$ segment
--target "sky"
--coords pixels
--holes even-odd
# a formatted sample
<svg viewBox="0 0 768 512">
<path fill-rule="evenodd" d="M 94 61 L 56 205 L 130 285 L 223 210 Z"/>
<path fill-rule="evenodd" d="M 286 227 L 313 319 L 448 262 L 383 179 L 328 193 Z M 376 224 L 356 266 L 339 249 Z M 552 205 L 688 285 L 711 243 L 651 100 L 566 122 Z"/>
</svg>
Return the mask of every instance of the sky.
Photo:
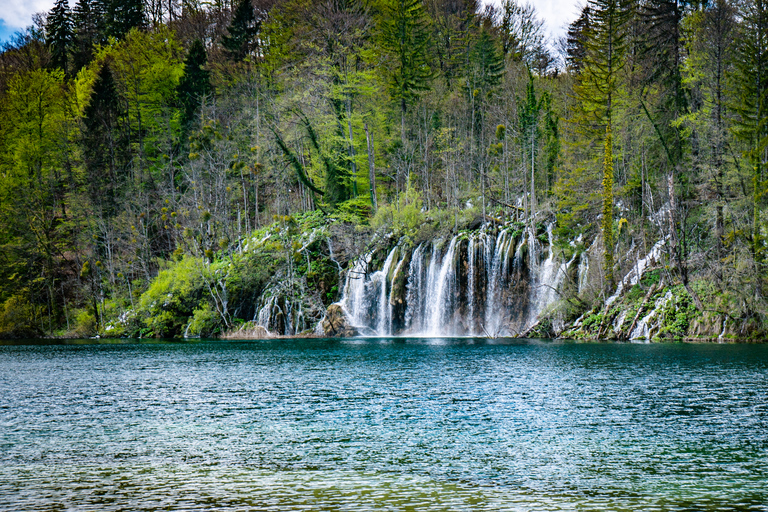
<svg viewBox="0 0 768 512">
<path fill-rule="evenodd" d="M 0 0 L 0 42 L 6 41 L 17 31 L 21 30 L 32 24 L 32 15 L 37 12 L 51 10 L 55 0 Z M 529 0 L 536 8 L 553 38 L 561 36 L 565 33 L 565 27 L 578 17 L 580 6 L 584 4 L 586 0 Z M 498 4 L 501 0 L 495 0 Z M 71 0 L 71 4 L 75 3 Z"/>
</svg>

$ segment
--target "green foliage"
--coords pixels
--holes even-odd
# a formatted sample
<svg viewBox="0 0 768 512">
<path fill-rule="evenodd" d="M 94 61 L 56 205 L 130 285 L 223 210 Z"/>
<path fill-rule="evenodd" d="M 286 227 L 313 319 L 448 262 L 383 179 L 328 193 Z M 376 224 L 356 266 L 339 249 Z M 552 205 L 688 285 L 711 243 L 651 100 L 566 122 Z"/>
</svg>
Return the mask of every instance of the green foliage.
<svg viewBox="0 0 768 512">
<path fill-rule="evenodd" d="M 409 182 L 404 192 L 400 194 L 397 200 L 394 204 L 389 204 L 380 206 L 373 218 L 370 224 L 377 230 L 386 229 L 390 229 L 396 234 L 410 236 L 414 237 L 424 223 L 425 217 L 422 210 L 423 204 L 420 193 Z"/>
<path fill-rule="evenodd" d="M 333 217 L 339 221 L 352 223 L 357 226 L 368 225 L 372 212 L 370 197 L 361 196 L 339 203 Z"/>
<path fill-rule="evenodd" d="M 256 38 L 259 32 L 261 26 L 262 20 L 257 17 L 251 0 L 240 0 L 234 13 L 232 21 L 227 29 L 227 33 L 221 40 L 221 45 L 226 51 L 230 59 L 237 61 L 241 61 L 254 50 L 256 43 Z"/>
<path fill-rule="evenodd" d="M 409 105 L 416 100 L 420 92 L 426 90 L 433 75 L 429 63 L 429 51 L 431 42 L 428 18 L 421 0 L 384 0 L 383 5 L 383 15 L 380 22 L 381 46 L 387 54 L 386 64 L 387 82 L 393 98 L 399 102 L 403 114 Z"/>
<path fill-rule="evenodd" d="M 141 0 L 97 0 L 103 6 L 101 12 L 103 16 L 104 35 L 108 37 L 113 37 L 118 39 L 122 38 L 133 29 L 138 28 L 143 28 L 146 21 L 144 13 L 144 2 Z"/>
<path fill-rule="evenodd" d="M 168 268 L 160 271 L 147 290 L 141 295 L 137 308 L 137 316 L 142 324 L 156 337 L 170 337 L 182 335 L 189 317 L 205 296 L 204 263 L 198 258 L 186 256 L 179 262 L 169 264 Z"/>
<path fill-rule="evenodd" d="M 93 312 L 86 309 L 82 309 L 74 312 L 74 325 L 70 334 L 74 337 L 90 337 L 96 334 L 98 325 L 96 317 Z"/>
<path fill-rule="evenodd" d="M 57 0 L 46 21 L 46 27 L 47 43 L 51 50 L 52 65 L 66 72 L 69 70 L 69 54 L 74 35 L 71 17 L 67 0 Z"/>
<path fill-rule="evenodd" d="M 184 62 L 184 73 L 180 80 L 177 88 L 177 92 L 179 101 L 182 106 L 182 118 L 181 123 L 184 128 L 193 122 L 200 107 L 203 98 L 211 92 L 209 73 L 205 68 L 207 61 L 207 55 L 201 40 L 197 39 L 192 43 Z"/>
<path fill-rule="evenodd" d="M 194 310 L 191 318 L 184 332 L 185 336 L 192 337 L 211 337 L 220 332 L 222 322 L 218 313 L 213 310 L 208 302 L 202 302 L 199 307 Z"/>
<path fill-rule="evenodd" d="M 5 338 L 16 338 L 35 337 L 40 335 L 40 328 L 34 324 L 34 313 L 32 304 L 25 298 L 19 295 L 8 298 L 0 307 L 0 339 Z"/>
<path fill-rule="evenodd" d="M 690 323 L 697 313 L 693 300 L 683 286 L 672 288 L 672 298 L 666 303 L 661 312 L 661 327 L 657 336 L 660 338 L 668 338 L 680 340 L 686 337 Z"/>
</svg>

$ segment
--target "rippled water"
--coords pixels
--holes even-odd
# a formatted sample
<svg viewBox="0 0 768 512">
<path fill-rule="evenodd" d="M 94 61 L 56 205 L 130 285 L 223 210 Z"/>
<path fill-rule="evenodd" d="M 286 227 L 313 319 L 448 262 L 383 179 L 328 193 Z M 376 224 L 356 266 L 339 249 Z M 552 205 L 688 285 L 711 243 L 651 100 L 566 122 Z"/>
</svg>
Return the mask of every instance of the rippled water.
<svg viewBox="0 0 768 512">
<path fill-rule="evenodd" d="M 379 339 L 336 341 L 310 340 L 0 347 L 0 510 L 739 510 L 768 510 L 768 346 L 567 344 L 551 342 Z"/>
</svg>

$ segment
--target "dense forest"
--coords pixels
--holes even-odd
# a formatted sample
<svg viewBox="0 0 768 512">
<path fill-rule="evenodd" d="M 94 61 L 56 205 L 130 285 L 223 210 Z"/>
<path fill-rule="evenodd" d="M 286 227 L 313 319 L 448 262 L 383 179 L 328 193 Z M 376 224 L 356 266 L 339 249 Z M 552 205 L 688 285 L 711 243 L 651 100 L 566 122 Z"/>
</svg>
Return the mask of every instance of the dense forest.
<svg viewBox="0 0 768 512">
<path fill-rule="evenodd" d="M 547 235 L 563 261 L 589 251 L 593 267 L 589 286 L 565 287 L 556 308 L 561 319 L 591 318 L 598 337 L 605 337 L 606 301 L 640 257 L 661 246 L 655 273 L 631 293 L 647 303 L 661 281 L 681 293 L 680 310 L 709 314 L 760 331 L 768 320 L 765 292 L 768 278 L 768 5 L 758 0 L 589 0 L 562 40 L 550 41 L 534 8 L 508 0 L 485 7 L 475 0 L 92 0 L 61 1 L 2 47 L 0 62 L 0 336 L 176 335 L 226 332 L 255 320 L 258 299 L 280 284 L 283 294 L 315 294 L 325 308 L 340 298 L 341 272 L 372 238 L 417 242 L 486 224 L 509 223 Z M 319 230 L 341 247 L 334 253 L 330 241 L 306 235 Z"/>
</svg>

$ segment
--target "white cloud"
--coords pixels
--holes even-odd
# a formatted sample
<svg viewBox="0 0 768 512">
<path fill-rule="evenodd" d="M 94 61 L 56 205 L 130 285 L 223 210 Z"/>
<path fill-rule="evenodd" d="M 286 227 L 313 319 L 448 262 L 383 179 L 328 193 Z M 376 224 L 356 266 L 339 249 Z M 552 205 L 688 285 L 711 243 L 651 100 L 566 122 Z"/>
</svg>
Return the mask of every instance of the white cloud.
<svg viewBox="0 0 768 512">
<path fill-rule="evenodd" d="M 531 2 L 535 7 L 542 19 L 545 20 L 546 26 L 552 36 L 557 37 L 564 35 L 567 31 L 567 26 L 572 22 L 578 18 L 582 7 L 586 2 L 583 0 L 535 0 Z"/>
<path fill-rule="evenodd" d="M 0 18 L 9 30 L 17 30 L 22 29 L 32 24 L 32 17 L 34 13 L 48 11 L 54 6 L 54 0 L 0 0 Z"/>
<path fill-rule="evenodd" d="M 567 25 L 577 19 L 582 7 L 586 2 L 586 0 L 516 0 L 520 4 L 530 3 L 534 6 L 540 18 L 544 20 L 546 29 L 553 38 L 558 38 L 567 32 Z M 492 3 L 500 6 L 502 0 L 484 0 L 484 4 L 488 4 Z"/>
</svg>

